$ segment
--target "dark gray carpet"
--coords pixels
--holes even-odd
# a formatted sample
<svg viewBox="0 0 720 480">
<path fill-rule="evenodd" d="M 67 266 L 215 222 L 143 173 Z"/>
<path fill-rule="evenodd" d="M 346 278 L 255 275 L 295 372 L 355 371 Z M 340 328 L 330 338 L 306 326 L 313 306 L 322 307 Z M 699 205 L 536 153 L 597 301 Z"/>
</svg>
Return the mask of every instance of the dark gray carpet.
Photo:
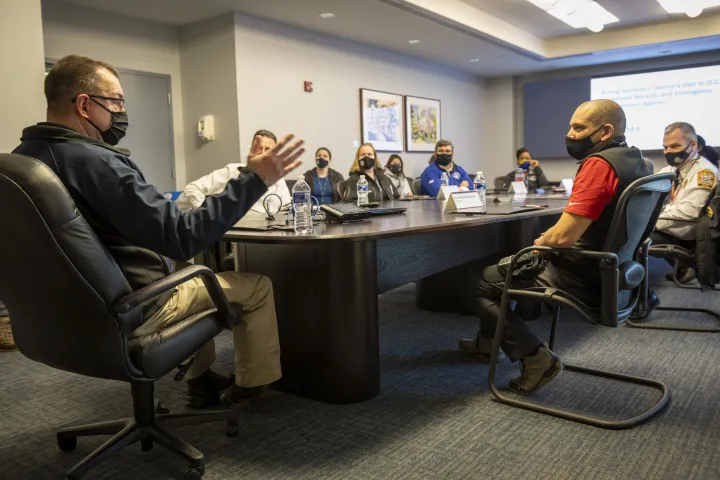
<svg viewBox="0 0 720 480">
<path fill-rule="evenodd" d="M 590 327 L 567 315 L 560 327 L 557 350 L 571 362 L 666 380 L 672 390 L 672 404 L 664 414 L 647 424 L 630 431 L 606 431 L 493 403 L 486 384 L 487 367 L 465 360 L 455 352 L 457 338 L 474 334 L 477 322 L 470 317 L 416 311 L 413 286 L 409 286 L 381 296 L 382 395 L 370 402 L 338 407 L 278 393 L 242 413 L 240 438 L 226 439 L 222 424 L 180 428 L 177 432 L 207 454 L 207 479 L 603 479 L 720 479 L 720 365 L 720 335 Z M 60 426 L 127 416 L 130 412 L 129 390 L 124 384 L 90 379 L 56 371 L 12 353 L 0 355 L 0 454 L 3 479 L 62 478 L 66 469 L 101 443 L 100 439 L 81 439 L 75 453 L 61 453 L 55 447 L 54 430 Z M 656 399 L 655 391 L 585 378 L 566 371 L 535 398 L 544 402 L 616 417 L 636 414 Z M 89 479 L 183 479 L 185 463 L 157 447 L 151 453 L 141 453 L 137 446 L 127 449 L 89 474 Z M 672 288 L 663 280 L 657 289 L 664 305 L 706 306 L 720 309 L 720 293 L 685 292 Z M 174 411 L 181 408 L 183 386 L 168 379 L 158 382 L 157 392 Z M 219 340 L 219 368 L 227 370 L 232 360 L 228 335 Z M 656 312 L 657 321 L 700 321 L 669 313 Z M 504 383 L 517 368 L 506 363 L 500 372 Z M 550 322 L 546 319 L 532 322 L 533 328 L 545 332 Z"/>
</svg>

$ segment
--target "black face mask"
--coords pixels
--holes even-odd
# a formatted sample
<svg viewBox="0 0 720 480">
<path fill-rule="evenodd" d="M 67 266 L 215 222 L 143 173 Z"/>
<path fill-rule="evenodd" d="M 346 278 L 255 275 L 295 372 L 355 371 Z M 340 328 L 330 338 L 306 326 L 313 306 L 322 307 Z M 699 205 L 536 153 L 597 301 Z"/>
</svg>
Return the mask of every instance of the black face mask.
<svg viewBox="0 0 720 480">
<path fill-rule="evenodd" d="M 324 168 L 328 166 L 329 165 L 329 161 L 325 159 L 321 158 L 317 158 L 319 159 L 316 159 L 316 163 L 319 168 Z"/>
<path fill-rule="evenodd" d="M 591 137 L 605 127 L 603 125 L 591 134 L 581 139 L 572 139 L 566 136 L 565 140 L 566 148 L 569 155 L 577 160 L 582 160 L 588 156 L 593 150 L 597 144 L 592 142 Z"/>
<path fill-rule="evenodd" d="M 452 154 L 437 154 L 436 157 L 436 163 L 440 166 L 444 167 L 448 165 L 452 162 L 453 156 Z"/>
<path fill-rule="evenodd" d="M 365 156 L 360 159 L 359 158 L 359 163 L 360 167 L 364 170 L 369 170 L 373 168 L 375 164 L 375 159 L 372 159 L 374 158 L 367 156 Z"/>
<path fill-rule="evenodd" d="M 125 136 L 129 125 L 127 111 L 117 112 L 113 112 L 90 96 L 93 101 L 111 114 L 111 127 L 107 130 L 103 131 L 96 126 L 93 122 L 88 119 L 88 122 L 99 131 L 104 142 L 113 146 L 117 145 L 121 139 Z"/>
<path fill-rule="evenodd" d="M 687 150 L 689 148 L 689 144 L 684 150 L 680 152 L 670 153 L 666 153 L 665 156 L 668 165 L 675 167 L 680 165 L 688 159 L 690 154 Z"/>
<path fill-rule="evenodd" d="M 402 166 L 397 164 L 394 164 L 389 166 L 389 170 L 393 173 L 397 174 L 402 172 Z"/>
</svg>

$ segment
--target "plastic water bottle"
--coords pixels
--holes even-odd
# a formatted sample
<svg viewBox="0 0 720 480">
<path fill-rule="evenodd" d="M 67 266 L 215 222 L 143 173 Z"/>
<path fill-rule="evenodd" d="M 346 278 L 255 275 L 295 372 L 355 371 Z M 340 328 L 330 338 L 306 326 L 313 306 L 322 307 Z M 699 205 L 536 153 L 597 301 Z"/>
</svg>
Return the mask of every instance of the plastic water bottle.
<svg viewBox="0 0 720 480">
<path fill-rule="evenodd" d="M 448 172 L 443 172 L 440 181 L 441 187 L 449 186 L 449 177 L 447 173 Z"/>
<path fill-rule="evenodd" d="M 311 234 L 313 230 L 312 217 L 312 211 L 311 188 L 305 181 L 302 175 L 294 185 L 292 191 L 292 196 L 294 215 L 294 230 L 296 234 Z"/>
<path fill-rule="evenodd" d="M 357 206 L 360 207 L 367 206 L 369 203 L 369 187 L 368 182 L 365 175 L 361 175 L 357 183 Z"/>
<path fill-rule="evenodd" d="M 514 174 L 515 180 L 513 181 L 518 182 L 525 182 L 525 172 L 522 168 L 518 167 L 515 171 L 515 176 Z"/>
<path fill-rule="evenodd" d="M 474 188 L 478 193 L 482 207 L 486 207 L 486 180 L 484 176 L 482 171 L 478 171 L 476 176 L 474 180 Z"/>
</svg>

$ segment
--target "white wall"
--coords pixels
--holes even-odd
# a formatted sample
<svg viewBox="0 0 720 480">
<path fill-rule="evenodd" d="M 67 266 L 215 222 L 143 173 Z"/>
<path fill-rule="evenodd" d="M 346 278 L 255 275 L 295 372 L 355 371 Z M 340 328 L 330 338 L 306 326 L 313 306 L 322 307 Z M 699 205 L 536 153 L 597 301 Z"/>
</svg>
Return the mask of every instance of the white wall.
<svg viewBox="0 0 720 480">
<path fill-rule="evenodd" d="M 2 86 L 0 90 L 0 143 L 0 152 L 9 152 L 18 146 L 22 129 L 45 119 L 45 102 L 43 94 L 44 64 L 43 37 L 40 0 L 0 0 L 0 56 L 3 65 Z"/>
<path fill-rule="evenodd" d="M 515 153 L 516 149 L 514 80 L 510 77 L 488 79 L 486 86 L 487 101 L 485 111 L 485 120 L 488 131 L 481 136 L 486 143 L 482 146 L 481 150 L 488 160 L 484 162 L 485 175 L 491 185 L 494 178 L 506 174 L 515 168 Z"/>
<path fill-rule="evenodd" d="M 179 35 L 178 29 L 160 24 L 103 12 L 93 9 L 55 1 L 42 3 L 42 21 L 44 33 L 45 57 L 55 60 L 72 53 L 93 57 L 110 63 L 119 68 L 170 75 L 174 100 L 172 105 L 176 180 L 177 187 L 185 186 L 187 177 L 186 172 L 183 115 L 181 98 L 182 86 L 180 70 Z M 12 3 L 25 5 L 25 1 Z"/>
<path fill-rule="evenodd" d="M 524 114 L 523 95 L 523 85 L 529 82 L 586 76 L 622 74 L 659 69 L 668 69 L 712 63 L 718 63 L 718 52 L 705 52 L 696 54 L 666 57 L 655 59 L 602 65 L 598 66 L 538 73 L 516 78 L 515 99 L 515 114 L 516 146 L 522 146 L 524 135 L 524 130 L 523 118 Z M 578 166 L 570 157 L 561 159 L 545 159 L 541 161 L 549 180 L 558 180 L 562 178 L 574 177 Z M 644 152 L 645 156 L 653 160 L 656 172 L 667 165 L 661 151 Z M 658 144 L 662 143 L 662 132 L 658 132 Z M 563 142 L 564 138 L 558 138 L 557 142 Z"/>
<path fill-rule="evenodd" d="M 187 136 L 185 140 L 187 163 L 188 180 L 192 181 L 228 164 L 240 161 L 240 126 L 238 120 L 237 77 L 234 29 L 234 15 L 228 14 L 192 24 L 181 28 L 181 65 L 184 90 L 183 95 L 183 102 Z M 205 115 L 214 115 L 216 140 L 209 142 L 202 141 L 194 133 L 199 118 Z"/>
<path fill-rule="evenodd" d="M 470 171 L 486 168 L 488 160 L 482 158 L 486 103 L 484 81 L 480 78 L 455 71 L 451 68 L 421 61 L 341 39 L 248 16 L 237 14 L 235 20 L 239 112 L 241 152 L 247 152 L 254 132 L 261 128 L 269 129 L 279 136 L 293 132 L 307 141 L 307 150 L 301 172 L 314 167 L 314 151 L 321 146 L 327 146 L 333 153 L 333 168 L 347 175 L 356 151 L 352 141 L 361 140 L 359 88 L 365 88 L 442 100 L 442 137 L 454 141 L 457 162 Z M 426 166 L 431 153 L 403 153 L 408 175 L 418 176 Z M 313 81 L 315 92 L 306 94 L 303 90 L 303 81 Z M 380 153 L 383 165 L 390 153 Z"/>
</svg>

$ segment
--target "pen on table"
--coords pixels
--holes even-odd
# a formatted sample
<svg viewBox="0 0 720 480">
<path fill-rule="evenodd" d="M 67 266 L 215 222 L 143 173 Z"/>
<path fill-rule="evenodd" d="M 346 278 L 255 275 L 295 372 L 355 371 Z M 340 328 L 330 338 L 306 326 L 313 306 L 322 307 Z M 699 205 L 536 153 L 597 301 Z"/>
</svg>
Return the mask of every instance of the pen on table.
<svg viewBox="0 0 720 480">
<path fill-rule="evenodd" d="M 524 207 L 529 208 L 545 208 L 545 206 L 539 205 L 529 204 L 525 204 Z"/>
</svg>

